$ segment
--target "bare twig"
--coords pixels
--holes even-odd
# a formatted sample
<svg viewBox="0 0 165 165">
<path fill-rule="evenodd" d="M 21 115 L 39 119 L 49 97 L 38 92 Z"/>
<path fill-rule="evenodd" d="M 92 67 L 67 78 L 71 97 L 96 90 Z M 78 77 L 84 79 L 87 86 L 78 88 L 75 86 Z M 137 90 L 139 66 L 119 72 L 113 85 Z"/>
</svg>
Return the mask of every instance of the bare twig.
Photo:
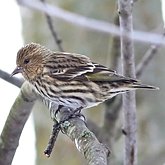
<svg viewBox="0 0 165 165">
<path fill-rule="evenodd" d="M 103 130 L 109 134 L 109 139 L 107 140 L 111 141 L 110 138 L 111 140 L 114 136 L 115 125 L 118 118 L 118 115 L 120 111 L 120 104 L 121 100 L 119 101 L 120 100 L 116 97 L 115 97 L 111 99 L 106 101 L 105 104 L 105 110 L 104 119 Z M 112 59 L 111 60 L 111 65 L 113 69 L 117 70 L 118 66 L 118 64 L 120 56 L 120 37 L 116 36 L 115 35 L 112 39 L 111 51 L 110 54 Z M 114 22 L 114 24 L 119 26 L 119 15 L 115 13 Z M 113 145 L 111 144 L 110 144 L 111 146 Z M 112 148 L 113 150 L 113 147 Z"/>
<path fill-rule="evenodd" d="M 59 51 L 64 51 L 64 50 L 61 43 L 62 43 L 62 40 L 58 38 L 58 36 L 55 30 L 54 30 L 52 18 L 49 16 L 51 15 L 45 14 L 47 23 L 48 25 L 54 40 L 58 47 Z M 42 0 L 40 1 L 44 3 L 45 1 L 46 0 Z"/>
<path fill-rule="evenodd" d="M 137 64 L 136 71 L 136 76 L 139 78 L 142 74 L 142 73 L 152 59 L 156 54 L 159 49 L 161 45 L 151 45 L 151 46 L 144 55 L 142 59 L 138 65 Z M 163 39 L 165 36 L 165 29 L 164 29 L 162 37 Z"/>
<path fill-rule="evenodd" d="M 15 77 L 11 77 L 10 74 L 0 69 L 0 78 L 1 78 L 6 81 L 18 87 L 19 89 L 21 87 L 24 81 L 23 79 L 19 79 Z"/>
<path fill-rule="evenodd" d="M 137 139 L 136 134 L 137 126 L 136 109 L 135 92 L 128 92 L 123 95 L 123 99 L 124 119 L 124 131 L 126 132 L 125 141 L 125 154 L 124 165 L 136 165 L 137 163 Z M 126 76 L 135 78 L 135 72 L 134 53 L 134 48 L 132 39 L 129 39 L 132 37 L 125 37 L 121 36 L 121 54 L 123 65 L 123 74 Z M 125 33 L 130 36 L 131 36 L 133 31 L 132 10 L 132 0 L 118 0 L 119 11 L 120 15 L 120 24 L 121 34 Z"/>
<path fill-rule="evenodd" d="M 49 139 L 48 145 L 44 152 L 44 154 L 48 157 L 50 157 L 51 154 L 55 143 L 58 135 L 61 129 L 60 128 L 60 124 L 59 126 L 58 122 L 55 122 L 53 125 L 53 127 L 51 135 Z"/>
<path fill-rule="evenodd" d="M 11 109 L 0 137 L 0 164 L 3 165 L 7 165 L 11 164 L 15 153 L 19 143 L 19 139 L 22 132 L 24 126 L 31 112 L 31 110 L 34 104 L 36 97 L 35 93 L 33 92 L 28 83 L 24 83 L 21 89 L 20 93 L 17 98 Z"/>
<path fill-rule="evenodd" d="M 94 19 L 85 17 L 81 15 L 75 14 L 71 12 L 67 11 L 64 10 L 55 6 L 50 5 L 46 3 L 44 5 L 42 2 L 30 0 L 17 0 L 18 4 L 19 4 L 26 7 L 41 11 L 42 12 L 47 13 L 48 15 L 56 17 L 73 24 L 87 28 L 98 31 L 106 33 L 111 33 L 109 34 L 120 36 L 120 35 L 125 36 L 126 36 L 135 40 L 147 43 L 158 44 L 165 44 L 165 40 L 161 35 L 147 32 L 138 31 L 134 31 L 132 35 L 125 34 L 121 34 L 120 31 L 119 27 L 107 22 L 101 21 Z"/>
<path fill-rule="evenodd" d="M 152 59 L 157 52 L 159 47 L 161 46 L 156 45 L 152 45 L 147 51 L 144 55 L 142 59 L 138 65 L 137 64 L 136 73 L 137 78 L 139 78 L 142 74 L 142 73 Z"/>
</svg>

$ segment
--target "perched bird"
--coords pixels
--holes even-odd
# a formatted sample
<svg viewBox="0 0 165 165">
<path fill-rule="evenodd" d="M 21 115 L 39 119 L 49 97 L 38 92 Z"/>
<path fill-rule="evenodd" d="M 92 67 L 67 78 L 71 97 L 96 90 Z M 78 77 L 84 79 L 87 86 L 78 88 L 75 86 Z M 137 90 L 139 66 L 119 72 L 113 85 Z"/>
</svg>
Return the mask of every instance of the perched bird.
<svg viewBox="0 0 165 165">
<path fill-rule="evenodd" d="M 17 66 L 15 70 L 13 71 L 12 76 L 18 73 L 22 73 L 24 77 L 44 99 L 49 101 L 59 106 L 59 107 L 64 106 L 72 109 L 76 111 L 78 109 L 80 110 L 95 106 L 96 105 L 119 94 L 130 90 L 134 90 L 139 88 L 152 89 L 158 89 L 152 86 L 142 84 L 137 80 L 119 75 L 115 71 L 111 70 L 104 66 L 97 63 L 93 62 L 86 56 L 78 54 L 62 52 L 54 52 L 38 44 L 34 43 L 31 43 L 26 45 L 19 50 L 17 54 L 17 58 L 16 62 Z"/>
</svg>

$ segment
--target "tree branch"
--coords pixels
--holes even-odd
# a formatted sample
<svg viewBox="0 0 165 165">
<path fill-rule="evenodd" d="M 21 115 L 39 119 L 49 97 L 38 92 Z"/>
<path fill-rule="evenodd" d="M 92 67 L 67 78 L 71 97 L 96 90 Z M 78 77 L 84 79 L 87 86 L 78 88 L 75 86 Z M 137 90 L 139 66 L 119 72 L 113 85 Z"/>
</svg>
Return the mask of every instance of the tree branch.
<svg viewBox="0 0 165 165">
<path fill-rule="evenodd" d="M 124 119 L 124 132 L 126 133 L 125 140 L 125 154 L 124 165 L 136 165 L 137 163 L 137 138 L 136 136 L 137 126 L 136 109 L 135 92 L 130 92 L 123 94 L 123 99 Z M 121 37 L 121 56 L 123 64 L 123 75 L 134 78 L 136 77 L 135 74 L 134 52 L 134 46 L 131 37 L 123 37 L 123 35 Z M 119 11 L 120 15 L 120 24 L 121 34 L 128 34 L 126 35 L 128 36 L 132 36 L 133 28 L 132 9 L 132 0 L 118 0 Z"/>
<path fill-rule="evenodd" d="M 136 72 L 136 76 L 139 77 L 140 77 L 141 74 L 142 76 L 142 73 L 145 69 L 154 56 L 157 52 L 159 47 L 158 45 L 152 45 L 147 51 L 144 55 L 142 59 L 138 65 L 137 64 Z"/>
<path fill-rule="evenodd" d="M 101 32 L 107 33 L 118 36 L 122 35 L 135 40 L 138 41 L 148 43 L 165 45 L 165 38 L 161 38 L 163 37 L 161 35 L 147 32 L 138 31 L 134 31 L 132 35 L 130 35 L 122 33 L 121 35 L 120 30 L 120 28 L 119 27 L 107 22 L 101 21 L 95 19 L 89 18 L 67 11 L 64 10 L 55 6 L 50 5 L 47 3 L 43 4 L 42 2 L 30 0 L 17 0 L 18 4 L 30 8 L 46 13 L 51 16 L 53 16 L 61 19 L 67 22 L 80 26 L 94 30 Z"/>
<path fill-rule="evenodd" d="M 136 76 L 139 77 L 143 74 L 142 73 L 146 67 L 152 59 L 156 54 L 158 51 L 161 45 L 154 45 L 156 44 L 152 45 L 151 46 L 144 55 L 142 59 L 138 65 L 137 64 L 136 71 Z M 165 36 L 165 28 L 162 36 L 163 39 Z"/>
<path fill-rule="evenodd" d="M 86 160 L 88 165 L 97 165 L 95 164 L 102 165 L 107 165 L 107 159 L 109 155 L 110 152 L 109 151 L 105 146 L 98 141 L 96 137 L 86 126 L 84 122 L 80 117 L 75 117 L 77 118 L 73 118 L 66 121 L 62 124 L 62 130 L 75 144 L 80 153 L 83 154 Z M 71 112 L 64 108 L 60 110 L 60 115 L 63 116 L 59 119 L 61 120 L 66 119 L 70 113 Z"/>
<path fill-rule="evenodd" d="M 15 77 L 11 77 L 10 74 L 0 69 L 0 78 L 1 78 L 6 81 L 12 84 L 13 85 L 17 86 L 19 89 L 21 87 L 24 81 L 23 79 L 19 79 Z"/>
<path fill-rule="evenodd" d="M 17 148 L 19 143 L 20 136 L 22 132 L 24 126 L 31 112 L 31 110 L 33 106 L 36 99 L 36 96 L 32 90 L 28 83 L 25 82 L 22 87 L 21 90 L 12 107 L 9 114 L 2 132 L 0 138 L 0 164 L 3 165 L 7 165 L 11 164 Z"/>
<path fill-rule="evenodd" d="M 49 17 L 51 16 L 45 13 L 46 20 L 49 28 L 51 32 L 53 38 L 55 42 L 56 43 L 59 50 L 60 51 L 64 51 L 63 47 L 62 46 L 62 40 L 58 38 L 58 36 L 56 32 L 53 27 L 53 22 L 51 17 Z M 41 2 L 45 3 L 45 0 L 41 0 Z"/>
</svg>

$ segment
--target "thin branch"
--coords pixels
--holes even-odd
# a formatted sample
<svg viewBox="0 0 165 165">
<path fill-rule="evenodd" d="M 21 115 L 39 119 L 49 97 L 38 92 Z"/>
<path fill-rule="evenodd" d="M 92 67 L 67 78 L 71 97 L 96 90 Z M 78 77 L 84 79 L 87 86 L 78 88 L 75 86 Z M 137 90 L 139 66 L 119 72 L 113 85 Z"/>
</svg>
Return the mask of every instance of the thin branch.
<svg viewBox="0 0 165 165">
<path fill-rule="evenodd" d="M 15 77 L 11 77 L 10 74 L 0 69 L 0 78 L 1 78 L 6 81 L 18 87 L 19 89 L 21 87 L 24 81 L 23 79 L 19 79 Z"/>
<path fill-rule="evenodd" d="M 45 13 L 47 23 L 52 35 L 54 40 L 58 47 L 59 51 L 64 51 L 63 47 L 62 46 L 62 40 L 58 38 L 58 36 L 55 30 L 54 30 L 52 18 L 50 17 L 51 16 Z M 45 3 L 45 0 L 41 0 L 41 2 Z"/>
<path fill-rule="evenodd" d="M 30 8 L 46 13 L 51 16 L 53 16 L 61 19 L 67 22 L 80 26 L 94 30 L 101 32 L 108 33 L 119 36 L 122 35 L 122 36 L 126 36 L 129 38 L 131 38 L 137 41 L 146 42 L 144 43 L 160 44 L 165 45 L 165 40 L 161 35 L 147 32 L 138 31 L 134 31 L 132 35 L 125 34 L 121 34 L 120 32 L 120 28 L 110 23 L 104 21 L 100 21 L 95 19 L 85 17 L 81 15 L 75 14 L 71 12 L 67 11 L 64 10 L 55 6 L 53 6 L 47 3 L 43 4 L 42 2 L 30 0 L 17 0 L 18 4 Z"/>
<path fill-rule="evenodd" d="M 151 45 L 151 46 L 144 55 L 142 59 L 138 65 L 137 64 L 136 71 L 136 76 L 139 77 L 143 74 L 142 73 L 152 59 L 156 54 L 161 46 L 162 45 Z M 164 38 L 165 36 L 165 30 L 164 28 L 162 38 Z"/>
<path fill-rule="evenodd" d="M 111 139 L 115 138 L 114 137 L 115 128 L 116 121 L 117 121 L 120 110 L 121 102 L 121 98 L 119 101 L 118 97 L 113 97 L 115 98 L 110 99 L 105 102 L 105 110 L 104 119 L 103 130 L 109 134 L 109 140 L 109 141 L 113 141 Z M 115 35 L 112 39 L 111 51 L 110 54 L 112 59 L 111 60 L 111 64 L 113 69 L 117 70 L 118 66 L 118 64 L 120 56 L 120 37 L 116 36 Z M 119 15 L 115 13 L 114 22 L 114 24 L 119 26 Z M 113 146 L 112 144 L 109 145 Z"/>
<path fill-rule="evenodd" d="M 136 76 L 139 77 L 143 74 L 142 73 L 145 69 L 149 63 L 155 55 L 157 53 L 158 49 L 160 46 L 156 45 L 152 45 L 147 51 L 144 55 L 142 59 L 138 65 L 137 64 L 136 72 Z"/>
<path fill-rule="evenodd" d="M 16 99 L 11 109 L 2 132 L 0 136 L 0 165 L 7 165 L 11 164 L 15 153 L 19 143 L 20 136 L 22 132 L 24 126 L 30 114 L 36 98 L 36 96 L 32 90 L 28 83 L 24 83 L 21 89 L 20 93 Z"/>
<path fill-rule="evenodd" d="M 136 105 L 135 96 L 135 92 L 129 92 L 124 94 L 123 95 L 123 100 L 124 120 L 124 131 L 126 132 L 125 141 L 125 152 L 124 165 L 136 165 L 137 163 L 137 138 L 136 134 L 137 128 Z M 123 75 L 135 78 L 135 72 L 134 53 L 134 49 L 133 40 L 129 38 L 132 38 L 130 37 L 125 37 L 121 36 L 121 56 L 123 64 Z M 132 0 L 118 0 L 119 11 L 120 15 L 120 24 L 121 34 L 126 34 L 130 36 L 132 36 L 133 28 L 132 9 L 133 11 L 132 4 Z"/>
</svg>

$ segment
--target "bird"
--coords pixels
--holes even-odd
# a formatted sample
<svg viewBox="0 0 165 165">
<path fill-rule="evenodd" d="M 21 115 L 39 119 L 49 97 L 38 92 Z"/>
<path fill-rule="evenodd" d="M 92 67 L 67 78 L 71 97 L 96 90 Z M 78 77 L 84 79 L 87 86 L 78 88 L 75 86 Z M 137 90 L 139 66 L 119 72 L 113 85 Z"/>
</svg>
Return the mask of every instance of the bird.
<svg viewBox="0 0 165 165">
<path fill-rule="evenodd" d="M 105 66 L 98 63 L 92 62 L 90 58 L 84 55 L 74 53 L 62 52 L 55 52 L 37 43 L 29 43 L 21 48 L 17 53 L 16 64 L 17 65 L 16 69 L 12 72 L 11 76 L 21 73 L 25 79 L 29 82 L 38 94 L 44 99 L 60 107 L 66 107 L 72 109 L 73 111 L 85 109 L 95 106 L 109 99 L 110 99 L 118 94 L 133 90 L 140 89 L 159 89 L 153 86 L 142 84 L 139 80 L 132 78 L 123 76 L 119 74 L 115 71 L 110 69 Z"/>
</svg>

